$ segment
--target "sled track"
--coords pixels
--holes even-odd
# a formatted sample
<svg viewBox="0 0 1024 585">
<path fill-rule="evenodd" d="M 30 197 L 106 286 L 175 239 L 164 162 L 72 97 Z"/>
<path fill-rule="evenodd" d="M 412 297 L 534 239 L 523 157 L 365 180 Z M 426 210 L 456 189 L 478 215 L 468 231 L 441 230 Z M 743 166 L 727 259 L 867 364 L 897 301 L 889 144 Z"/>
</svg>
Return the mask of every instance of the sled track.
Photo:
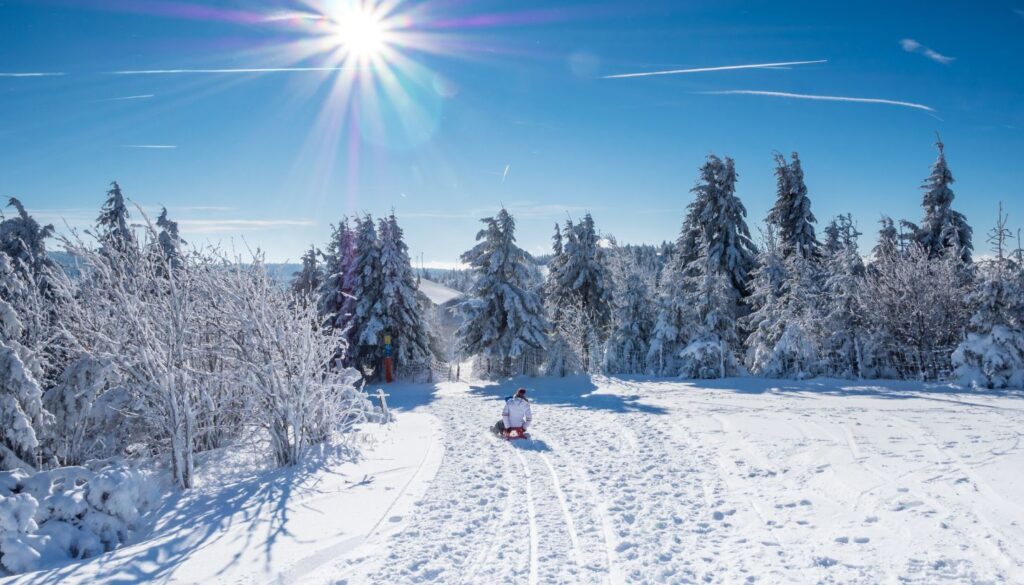
<svg viewBox="0 0 1024 585">
<path fill-rule="evenodd" d="M 550 461 L 546 455 L 542 453 L 538 455 L 551 473 L 552 484 L 558 498 L 573 549 L 573 561 L 578 568 L 581 564 L 583 556 L 575 524 L 566 502 L 566 498 L 561 486 L 556 472 Z"/>
<path fill-rule="evenodd" d="M 515 453 L 521 464 L 526 479 L 525 486 L 527 509 L 529 520 L 530 535 L 529 542 L 529 574 L 528 581 L 530 585 L 537 585 L 538 581 L 538 570 L 539 540 L 537 531 L 536 516 L 533 499 L 532 490 L 532 479 L 529 467 L 525 459 L 517 449 Z"/>
</svg>

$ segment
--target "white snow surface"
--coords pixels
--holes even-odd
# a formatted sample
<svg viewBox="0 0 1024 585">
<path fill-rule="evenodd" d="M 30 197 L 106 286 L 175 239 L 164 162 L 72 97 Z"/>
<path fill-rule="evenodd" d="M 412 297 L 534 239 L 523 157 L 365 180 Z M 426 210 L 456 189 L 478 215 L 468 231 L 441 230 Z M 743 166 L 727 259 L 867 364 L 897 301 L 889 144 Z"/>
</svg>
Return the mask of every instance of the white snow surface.
<svg viewBox="0 0 1024 585">
<path fill-rule="evenodd" d="M 645 377 L 513 379 L 505 383 L 396 384 L 388 388 L 397 423 L 369 429 L 375 442 L 362 463 L 322 466 L 203 486 L 166 514 L 152 539 L 92 560 L 18 578 L 17 583 L 153 582 L 346 584 L 470 583 L 535 584 L 570 583 L 1024 583 L 1024 449 L 1024 394 L 902 382 L 794 381 L 747 378 L 686 382 Z M 506 443 L 487 430 L 499 418 L 503 400 L 519 385 L 528 387 L 533 406 L 533 441 Z"/>
<path fill-rule="evenodd" d="M 310 457 L 304 464 L 289 469 L 252 471 L 261 467 L 235 453 L 224 453 L 201 464 L 198 487 L 158 511 L 149 537 L 137 543 L 81 562 L 0 580 L 4 584 L 184 583 L 293 583 L 331 561 L 351 554 L 367 539 L 383 538 L 392 532 L 434 476 L 443 456 L 436 419 L 428 414 L 407 413 L 390 425 L 367 424 L 363 428 L 364 458 L 357 462 L 340 463 L 328 458 Z"/>
<path fill-rule="evenodd" d="M 419 290 L 435 305 L 439 306 L 449 302 L 455 299 L 459 299 L 465 296 L 462 292 L 452 289 L 433 281 L 421 278 L 419 284 Z"/>
<path fill-rule="evenodd" d="M 392 401 L 412 412 L 429 412 L 445 422 L 445 458 L 430 489 L 415 508 L 408 524 L 378 543 L 309 576 L 311 584 L 500 583 L 514 584 L 589 583 L 1024 583 L 1024 469 L 1024 394 L 982 393 L 905 382 L 861 383 L 833 380 L 786 381 L 745 378 L 692 383 L 641 378 L 617 379 L 580 377 L 563 379 L 517 379 L 501 385 L 445 383 L 428 392 L 413 388 L 393 391 Z M 529 387 L 534 406 L 533 442 L 503 443 L 486 431 L 499 415 L 503 399 L 519 384 Z"/>
</svg>

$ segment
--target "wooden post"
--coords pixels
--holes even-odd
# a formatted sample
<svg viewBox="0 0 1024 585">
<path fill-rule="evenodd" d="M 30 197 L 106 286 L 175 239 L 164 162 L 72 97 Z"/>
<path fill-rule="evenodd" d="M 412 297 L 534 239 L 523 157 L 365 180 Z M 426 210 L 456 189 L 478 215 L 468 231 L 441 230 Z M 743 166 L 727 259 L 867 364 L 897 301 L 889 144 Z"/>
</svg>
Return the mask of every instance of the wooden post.
<svg viewBox="0 0 1024 585">
<path fill-rule="evenodd" d="M 376 395 L 380 402 L 383 417 L 381 425 L 390 422 L 390 416 L 389 411 L 386 400 L 386 397 L 391 395 L 385 393 L 382 389 L 378 389 Z"/>
</svg>

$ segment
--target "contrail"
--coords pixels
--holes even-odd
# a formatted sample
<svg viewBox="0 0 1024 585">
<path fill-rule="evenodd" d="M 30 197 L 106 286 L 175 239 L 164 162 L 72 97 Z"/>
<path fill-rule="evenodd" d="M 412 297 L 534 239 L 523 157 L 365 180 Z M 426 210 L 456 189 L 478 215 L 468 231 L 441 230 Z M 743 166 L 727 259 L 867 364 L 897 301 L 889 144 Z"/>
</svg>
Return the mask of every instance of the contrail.
<svg viewBox="0 0 1024 585">
<path fill-rule="evenodd" d="M 112 101 L 120 101 L 142 99 L 146 99 L 154 97 L 154 94 L 145 94 L 143 95 L 138 95 L 119 97 L 110 98 L 99 100 L 97 100 L 103 102 Z"/>
<path fill-rule="evenodd" d="M 178 147 L 175 145 L 122 145 L 122 148 L 148 149 L 174 149 Z"/>
<path fill-rule="evenodd" d="M 732 70 L 776 68 L 800 65 L 827 63 L 827 60 L 812 60 L 810 61 L 802 61 L 756 64 L 750 64 L 684 69 L 633 73 L 609 75 L 602 77 L 605 79 L 626 78 L 667 75 L 697 73 Z"/>
<path fill-rule="evenodd" d="M 507 164 L 505 168 L 503 173 L 501 182 L 504 183 L 507 177 L 509 176 L 510 172 L 510 164 Z"/>
<path fill-rule="evenodd" d="M 26 78 L 29 77 L 41 77 L 62 76 L 66 74 L 62 72 L 16 72 L 14 73 L 0 73 L 0 77 Z"/>
<path fill-rule="evenodd" d="M 811 100 L 894 105 L 922 110 L 931 113 L 937 110 L 926 105 L 910 102 L 877 98 L 865 98 L 841 96 L 814 95 L 772 91 L 752 90 L 727 90 L 719 91 L 696 92 L 705 95 L 752 95 Z"/>
<path fill-rule="evenodd" d="M 354 68 L 350 67 L 282 67 L 280 68 L 248 68 L 226 69 L 170 69 L 148 70 L 131 70 L 106 72 L 106 74 L 113 75 L 149 75 L 172 74 L 220 74 L 243 73 L 266 73 L 289 72 L 325 72 L 340 71 Z"/>
</svg>

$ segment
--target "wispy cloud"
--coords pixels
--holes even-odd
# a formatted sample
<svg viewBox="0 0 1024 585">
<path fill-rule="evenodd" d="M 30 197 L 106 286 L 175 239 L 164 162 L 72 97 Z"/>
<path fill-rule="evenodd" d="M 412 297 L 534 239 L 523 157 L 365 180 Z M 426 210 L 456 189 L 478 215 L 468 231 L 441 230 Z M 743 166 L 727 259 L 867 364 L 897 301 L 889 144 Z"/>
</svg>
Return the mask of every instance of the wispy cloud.
<svg viewBox="0 0 1024 585">
<path fill-rule="evenodd" d="M 0 77 L 26 78 L 37 77 L 44 77 L 63 76 L 66 74 L 62 72 L 0 72 Z"/>
<path fill-rule="evenodd" d="M 211 233 L 218 233 L 286 228 L 293 227 L 307 227 L 317 225 L 314 221 L 305 219 L 289 220 L 280 219 L 270 220 L 240 219 L 216 219 L 206 220 L 184 219 L 177 221 L 183 232 L 196 234 Z"/>
<path fill-rule="evenodd" d="M 175 145 L 169 145 L 147 144 L 136 144 L 134 145 L 121 145 L 122 148 L 143 149 L 175 149 L 178 147 Z"/>
<path fill-rule="evenodd" d="M 937 110 L 926 105 L 910 102 L 878 98 L 867 98 L 843 96 L 815 95 L 773 91 L 755 90 L 725 90 L 717 91 L 697 92 L 706 95 L 747 95 L 764 96 L 808 100 L 875 104 L 891 105 L 916 109 L 932 113 Z"/>
<path fill-rule="evenodd" d="M 97 101 L 103 102 L 120 101 L 146 99 L 153 98 L 155 94 L 145 94 L 141 95 L 137 95 L 118 97 L 102 99 Z"/>
<path fill-rule="evenodd" d="M 591 206 L 584 207 L 580 206 L 556 204 L 536 204 L 523 203 L 519 204 L 504 205 L 504 208 L 517 219 L 532 218 L 565 217 L 566 214 L 582 214 L 599 208 Z M 401 217 L 408 218 L 451 219 L 477 219 L 495 215 L 501 207 L 497 206 L 471 209 L 454 209 L 406 211 L 400 213 Z"/>
<path fill-rule="evenodd" d="M 913 39 L 905 38 L 899 42 L 904 51 L 923 55 L 936 62 L 941 64 L 948 65 L 956 59 L 942 54 L 941 54 Z"/>
<path fill-rule="evenodd" d="M 144 70 L 128 70 L 105 72 L 110 75 L 154 75 L 177 74 L 240 74 L 263 73 L 308 72 L 332 72 L 353 69 L 353 67 L 279 67 L 275 68 L 241 68 L 219 69 L 166 69 Z"/>
<path fill-rule="evenodd" d="M 735 65 L 671 70 L 618 74 L 602 76 L 605 79 L 626 78 L 697 73 L 751 69 L 774 69 L 802 65 L 827 63 L 827 60 L 813 60 L 809 61 L 802 61 Z"/>
</svg>

